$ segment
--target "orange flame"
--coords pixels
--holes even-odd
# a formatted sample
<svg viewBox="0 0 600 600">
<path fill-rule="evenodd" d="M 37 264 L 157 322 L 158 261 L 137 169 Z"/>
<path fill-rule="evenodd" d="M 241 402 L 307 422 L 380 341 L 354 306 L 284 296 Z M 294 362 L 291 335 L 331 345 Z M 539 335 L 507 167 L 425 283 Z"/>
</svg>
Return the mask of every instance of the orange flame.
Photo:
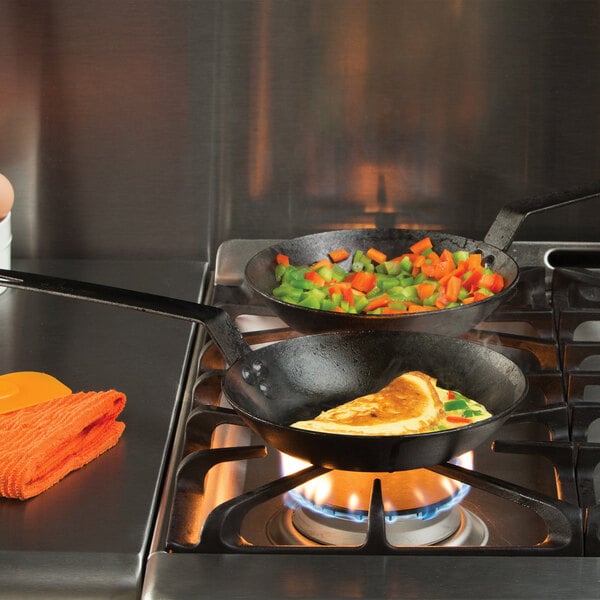
<svg viewBox="0 0 600 600">
<path fill-rule="evenodd" d="M 425 469 L 416 469 L 408 471 L 400 471 L 392 473 L 370 473 L 342 471 L 338 470 L 329 472 L 298 487 L 295 491 L 308 501 L 316 506 L 337 508 L 351 512 L 368 512 L 374 479 L 381 479 L 384 502 L 384 509 L 388 512 L 416 512 L 425 507 L 441 504 L 454 498 L 463 487 L 462 483 Z M 282 473 L 288 475 L 307 467 L 308 463 L 287 455 L 282 455 Z M 456 462 L 466 468 L 472 468 L 473 456 L 470 451 L 458 458 Z"/>
</svg>

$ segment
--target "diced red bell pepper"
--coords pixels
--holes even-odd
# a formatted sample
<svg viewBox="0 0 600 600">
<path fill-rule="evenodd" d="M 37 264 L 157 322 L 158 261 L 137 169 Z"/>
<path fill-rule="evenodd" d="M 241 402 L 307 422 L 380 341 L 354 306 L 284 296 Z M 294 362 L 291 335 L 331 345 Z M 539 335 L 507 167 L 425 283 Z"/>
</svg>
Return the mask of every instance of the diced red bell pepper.
<svg viewBox="0 0 600 600">
<path fill-rule="evenodd" d="M 320 287 L 323 287 L 326 283 L 324 278 L 318 273 L 315 271 L 307 271 L 309 272 L 305 273 L 304 278 L 309 281 Z"/>
<path fill-rule="evenodd" d="M 370 273 L 363 271 L 358 271 L 352 279 L 351 284 L 354 289 L 367 293 L 371 291 L 375 287 L 376 283 L 376 276 L 374 273 Z"/>
<path fill-rule="evenodd" d="M 451 415 L 447 415 L 449 416 L 446 416 L 447 421 L 454 423 L 471 423 L 472 419 L 465 417 Z"/>
<path fill-rule="evenodd" d="M 504 287 L 504 278 L 499 274 L 497 273 L 483 274 L 479 281 L 479 286 L 484 287 L 494 293 L 500 292 Z"/>
<path fill-rule="evenodd" d="M 386 293 L 382 295 L 377 297 L 370 301 L 365 308 L 364 311 L 367 312 L 389 305 L 390 299 Z"/>
<path fill-rule="evenodd" d="M 346 301 L 352 306 L 354 305 L 354 294 L 351 287 L 344 287 L 346 288 L 342 288 L 342 299 Z"/>
<path fill-rule="evenodd" d="M 481 270 L 473 270 L 467 279 L 463 281 L 462 286 L 470 293 L 479 286 L 479 282 L 483 274 Z"/>
</svg>

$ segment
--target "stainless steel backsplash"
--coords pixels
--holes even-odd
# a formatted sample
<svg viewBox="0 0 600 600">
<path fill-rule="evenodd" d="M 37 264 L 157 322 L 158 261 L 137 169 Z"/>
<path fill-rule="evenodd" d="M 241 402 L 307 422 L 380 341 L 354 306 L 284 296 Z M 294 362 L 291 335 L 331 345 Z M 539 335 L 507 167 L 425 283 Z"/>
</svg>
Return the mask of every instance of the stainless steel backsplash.
<svg viewBox="0 0 600 600">
<path fill-rule="evenodd" d="M 282 238 L 337 227 L 378 225 L 441 228 L 472 237 L 483 237 L 501 204 L 516 197 L 574 186 L 600 177 L 600 1 L 481 0 L 266 0 L 262 1 L 222 0 L 4 0 L 0 5 L 0 171 L 12 180 L 17 195 L 13 212 L 13 255 L 23 257 L 128 258 L 212 258 L 219 241 L 237 237 Z M 597 202 L 590 202 L 529 218 L 517 237 L 536 239 L 597 239 Z"/>
</svg>

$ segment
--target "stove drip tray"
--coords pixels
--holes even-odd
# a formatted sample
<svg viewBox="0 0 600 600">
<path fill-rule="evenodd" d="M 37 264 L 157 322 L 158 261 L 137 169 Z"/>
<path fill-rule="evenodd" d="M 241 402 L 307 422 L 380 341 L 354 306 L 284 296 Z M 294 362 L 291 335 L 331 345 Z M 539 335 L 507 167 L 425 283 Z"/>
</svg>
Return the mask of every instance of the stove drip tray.
<svg viewBox="0 0 600 600">
<path fill-rule="evenodd" d="M 454 506 L 449 510 L 430 519 L 402 518 L 386 524 L 386 535 L 389 543 L 394 546 L 401 547 L 430 546 L 485 546 L 488 539 L 488 529 L 484 522 L 472 512 L 460 506 Z M 316 545 L 351 546 L 359 546 L 366 542 L 368 523 L 332 517 L 311 510 L 305 507 L 293 509 L 281 510 L 274 514 L 267 524 L 267 534 L 271 542 L 278 545 L 293 545 L 312 546 Z"/>
</svg>

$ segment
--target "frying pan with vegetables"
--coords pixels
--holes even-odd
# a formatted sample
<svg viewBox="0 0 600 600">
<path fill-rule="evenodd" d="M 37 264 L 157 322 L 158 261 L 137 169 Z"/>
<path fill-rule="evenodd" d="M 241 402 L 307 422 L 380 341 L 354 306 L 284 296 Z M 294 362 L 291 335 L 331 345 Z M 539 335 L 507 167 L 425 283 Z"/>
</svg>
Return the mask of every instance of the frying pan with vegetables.
<svg viewBox="0 0 600 600">
<path fill-rule="evenodd" d="M 431 332 L 449 335 L 461 335 L 486 318 L 513 294 L 519 275 L 519 267 L 507 251 L 520 225 L 529 214 L 600 196 L 600 181 L 590 185 L 546 196 L 521 200 L 507 205 L 500 211 L 483 241 L 479 241 L 441 232 L 397 229 L 376 229 L 344 230 L 318 233 L 280 242 L 259 252 L 246 265 L 245 276 L 248 283 L 275 313 L 292 328 L 305 333 L 344 329 L 397 330 Z M 330 251 L 344 247 L 350 254 L 350 258 L 340 263 L 347 271 L 355 250 L 374 248 L 390 256 L 398 256 L 425 237 L 431 238 L 436 253 L 441 253 L 444 249 L 454 252 L 482 253 L 484 264 L 503 277 L 505 284 L 503 290 L 485 299 L 470 304 L 428 312 L 389 315 L 355 314 L 327 311 L 285 302 L 273 295 L 273 289 L 279 285 L 274 273 L 275 258 L 278 253 L 288 256 L 292 265 L 310 265 L 326 257 Z"/>
<path fill-rule="evenodd" d="M 274 448 L 317 465 L 343 470 L 380 472 L 412 469 L 441 463 L 472 449 L 487 440 L 515 409 L 527 391 L 527 379 L 517 365 L 501 354 L 485 346 L 455 338 L 424 333 L 389 331 L 332 332 L 293 338 L 255 350 L 250 349 L 228 314 L 218 308 L 181 300 L 112 287 L 0 269 L 0 285 L 38 291 L 113 305 L 203 323 L 230 366 L 223 379 L 223 390 L 233 408 L 255 432 Z M 456 390 L 481 403 L 493 414 L 492 418 L 454 429 L 413 435 L 381 436 L 336 435 L 291 428 L 290 423 L 315 417 L 321 411 L 382 388 L 396 376 L 411 370 L 420 370 L 436 378 L 442 387 Z"/>
</svg>

